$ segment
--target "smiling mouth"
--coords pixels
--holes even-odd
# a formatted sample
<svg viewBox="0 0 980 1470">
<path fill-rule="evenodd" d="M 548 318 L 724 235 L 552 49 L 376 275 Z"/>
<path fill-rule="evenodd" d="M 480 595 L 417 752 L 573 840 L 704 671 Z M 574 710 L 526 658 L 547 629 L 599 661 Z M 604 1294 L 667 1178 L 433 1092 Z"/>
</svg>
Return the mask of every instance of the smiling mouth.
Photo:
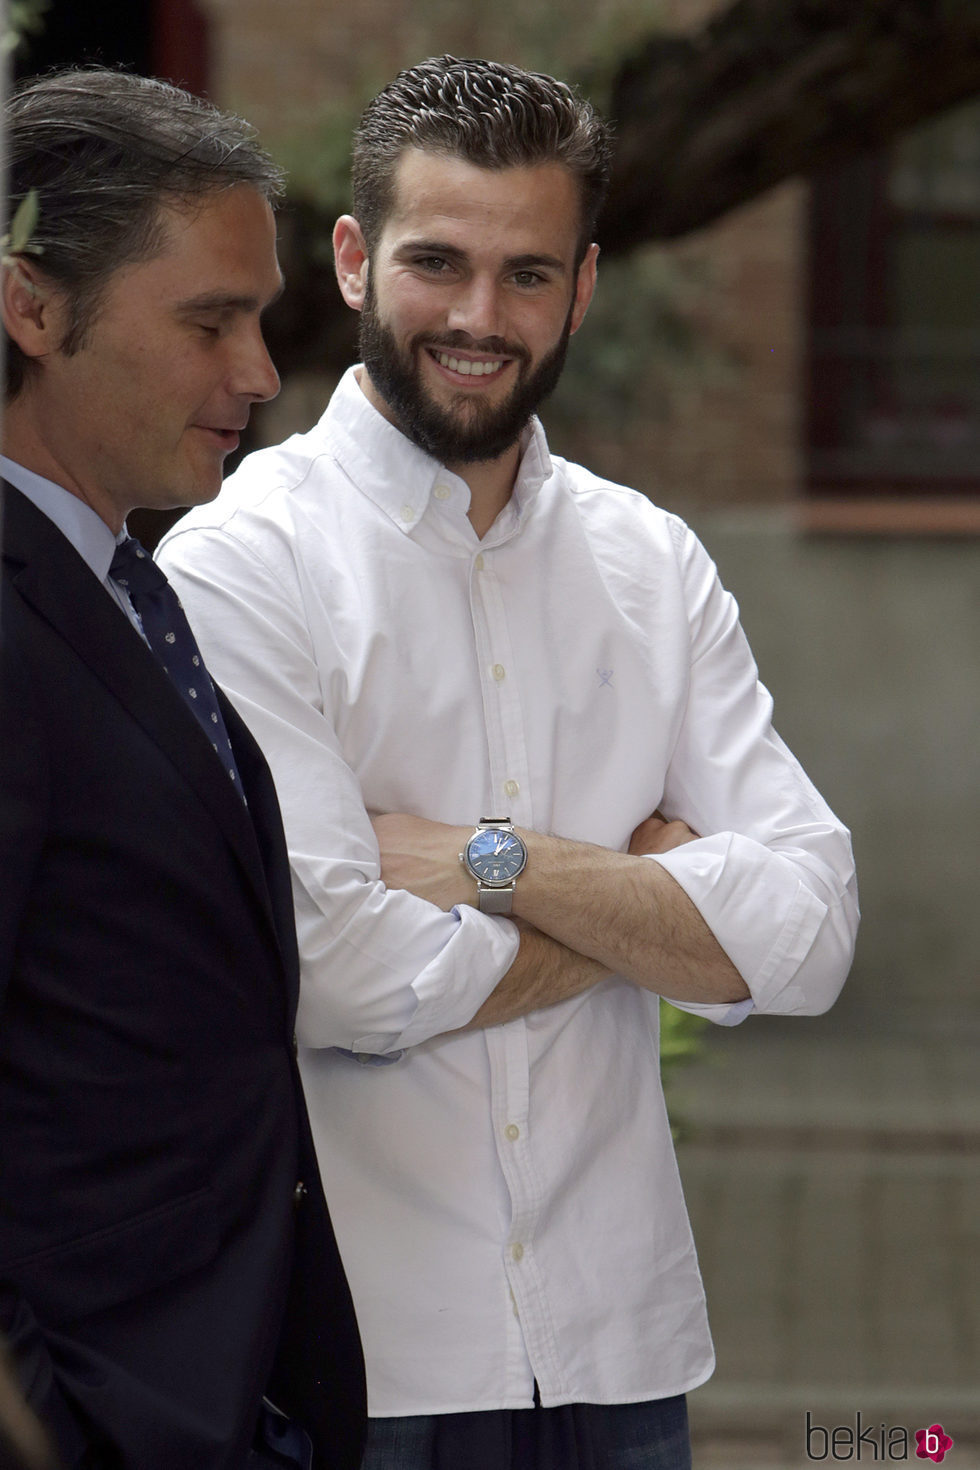
<svg viewBox="0 0 980 1470">
<path fill-rule="evenodd" d="M 436 348 L 427 349 L 434 360 L 443 368 L 460 375 L 484 379 L 499 375 L 507 364 L 508 359 L 502 358 L 480 359 L 461 356 L 456 353 Z"/>
<path fill-rule="evenodd" d="M 232 449 L 237 448 L 240 437 L 240 431 L 232 428 L 224 428 L 219 426 L 199 425 L 205 432 L 216 437 L 222 445 Z"/>
</svg>

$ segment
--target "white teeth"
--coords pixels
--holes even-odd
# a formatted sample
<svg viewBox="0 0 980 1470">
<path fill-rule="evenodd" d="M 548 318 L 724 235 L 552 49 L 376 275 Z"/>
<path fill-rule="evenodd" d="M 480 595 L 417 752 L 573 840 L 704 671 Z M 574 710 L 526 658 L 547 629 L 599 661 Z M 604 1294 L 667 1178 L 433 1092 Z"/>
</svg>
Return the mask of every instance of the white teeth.
<svg viewBox="0 0 980 1470">
<path fill-rule="evenodd" d="M 483 376 L 496 373 L 503 365 L 501 360 L 491 361 L 476 361 L 456 358 L 446 353 L 441 352 L 436 354 L 438 362 L 443 366 L 464 375 Z"/>
</svg>

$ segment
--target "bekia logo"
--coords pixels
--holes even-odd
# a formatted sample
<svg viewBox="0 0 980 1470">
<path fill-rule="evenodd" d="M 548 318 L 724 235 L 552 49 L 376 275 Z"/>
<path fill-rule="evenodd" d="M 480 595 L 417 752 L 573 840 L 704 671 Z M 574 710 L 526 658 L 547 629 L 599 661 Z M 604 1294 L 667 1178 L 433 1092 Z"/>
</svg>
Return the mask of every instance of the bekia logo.
<svg viewBox="0 0 980 1470">
<path fill-rule="evenodd" d="M 814 1423 L 809 1409 L 806 1414 L 806 1455 L 809 1460 L 820 1461 L 831 1459 L 838 1461 L 908 1461 L 914 1437 L 916 1458 L 941 1463 L 955 1443 L 938 1422 L 927 1429 L 916 1430 L 913 1437 L 905 1426 L 864 1425 L 861 1414 L 857 1412 L 854 1424 L 829 1427 Z"/>
<path fill-rule="evenodd" d="M 953 1441 L 944 1431 L 940 1424 L 934 1424 L 928 1429 L 921 1429 L 916 1431 L 915 1436 L 917 1444 L 916 1456 L 921 1459 L 929 1459 L 937 1463 L 943 1462 L 947 1452 L 953 1448 Z"/>
</svg>

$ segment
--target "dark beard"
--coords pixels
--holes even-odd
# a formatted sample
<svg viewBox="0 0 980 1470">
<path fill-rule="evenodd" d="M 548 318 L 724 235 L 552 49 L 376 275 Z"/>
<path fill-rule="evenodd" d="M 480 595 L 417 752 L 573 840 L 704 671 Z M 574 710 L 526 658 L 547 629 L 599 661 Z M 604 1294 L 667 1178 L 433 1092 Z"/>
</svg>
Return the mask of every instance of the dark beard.
<svg viewBox="0 0 980 1470">
<path fill-rule="evenodd" d="M 501 456 L 516 443 L 532 415 L 557 385 L 563 368 L 571 329 L 571 306 L 560 339 L 531 373 L 528 369 L 528 355 L 525 350 L 506 347 L 496 338 L 492 347 L 480 343 L 480 350 L 498 351 L 517 360 L 517 382 L 505 402 L 495 406 L 461 392 L 448 409 L 433 402 L 421 383 L 414 354 L 432 344 L 445 349 L 475 348 L 472 339 L 459 340 L 465 334 L 449 333 L 438 344 L 423 336 L 413 340 L 407 355 L 403 356 L 389 328 L 379 318 L 369 278 L 360 318 L 358 351 L 376 390 L 383 398 L 401 431 L 418 447 L 444 465 L 491 461 Z"/>
</svg>

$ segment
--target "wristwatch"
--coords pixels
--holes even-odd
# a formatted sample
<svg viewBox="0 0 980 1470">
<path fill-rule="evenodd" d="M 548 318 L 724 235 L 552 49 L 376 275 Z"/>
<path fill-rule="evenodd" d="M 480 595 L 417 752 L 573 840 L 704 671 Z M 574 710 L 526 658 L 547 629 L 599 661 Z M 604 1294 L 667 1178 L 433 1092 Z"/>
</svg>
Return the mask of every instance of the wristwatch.
<svg viewBox="0 0 980 1470">
<path fill-rule="evenodd" d="M 527 865 L 528 853 L 524 841 L 514 830 L 509 817 L 501 818 L 482 817 L 458 859 L 477 883 L 478 905 L 481 912 L 496 915 L 510 915 L 517 878 Z"/>
</svg>

